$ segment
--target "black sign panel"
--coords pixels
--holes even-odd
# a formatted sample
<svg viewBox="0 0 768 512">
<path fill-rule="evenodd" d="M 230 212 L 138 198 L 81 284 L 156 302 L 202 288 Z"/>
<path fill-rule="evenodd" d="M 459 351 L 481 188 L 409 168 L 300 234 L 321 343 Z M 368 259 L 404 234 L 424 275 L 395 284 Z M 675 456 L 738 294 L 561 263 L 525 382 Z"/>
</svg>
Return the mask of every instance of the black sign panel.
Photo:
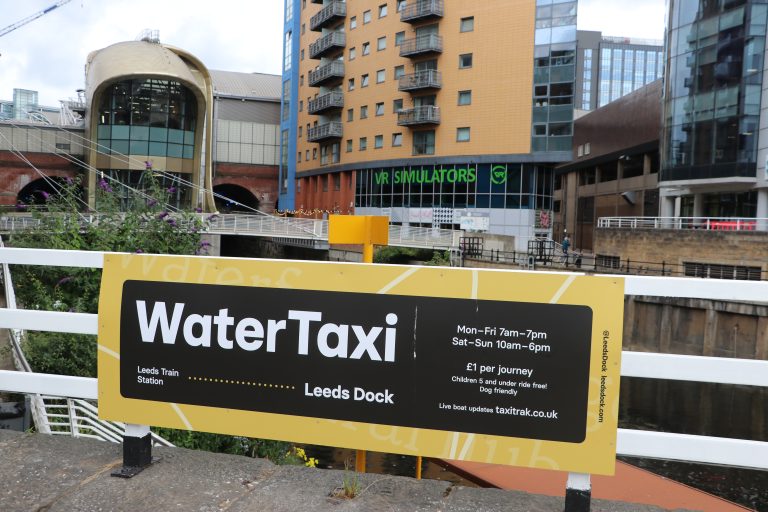
<svg viewBox="0 0 768 512">
<path fill-rule="evenodd" d="M 579 443 L 585 439 L 592 322 L 592 309 L 582 306 L 195 284 L 127 281 L 123 287 L 120 336 L 120 388 L 122 396 L 130 398 L 400 426 Z"/>
</svg>

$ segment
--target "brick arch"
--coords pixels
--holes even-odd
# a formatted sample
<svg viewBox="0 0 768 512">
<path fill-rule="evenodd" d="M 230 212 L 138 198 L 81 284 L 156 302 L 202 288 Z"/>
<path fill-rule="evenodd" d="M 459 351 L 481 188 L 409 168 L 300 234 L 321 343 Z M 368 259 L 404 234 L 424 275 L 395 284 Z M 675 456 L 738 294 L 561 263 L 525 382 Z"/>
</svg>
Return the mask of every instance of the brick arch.
<svg viewBox="0 0 768 512">
<path fill-rule="evenodd" d="M 16 205 L 19 195 L 25 187 L 38 180 L 42 180 L 42 176 L 32 167 L 15 154 L 9 151 L 0 151 L 0 206 L 7 206 Z M 64 159 L 59 155 L 47 153 L 26 153 L 22 155 L 45 176 L 53 178 L 74 178 L 82 174 L 82 169 L 77 165 Z"/>
<path fill-rule="evenodd" d="M 249 212 L 260 209 L 260 202 L 256 196 L 248 189 L 239 185 L 228 183 L 214 185 L 213 189 L 215 202 L 217 210 L 222 213 Z"/>
<path fill-rule="evenodd" d="M 258 202 L 260 210 L 266 213 L 273 213 L 278 196 L 278 168 L 274 166 L 226 163 L 219 162 L 215 164 L 213 186 L 215 191 L 221 186 L 232 186 L 241 188 L 249 192 Z"/>
</svg>

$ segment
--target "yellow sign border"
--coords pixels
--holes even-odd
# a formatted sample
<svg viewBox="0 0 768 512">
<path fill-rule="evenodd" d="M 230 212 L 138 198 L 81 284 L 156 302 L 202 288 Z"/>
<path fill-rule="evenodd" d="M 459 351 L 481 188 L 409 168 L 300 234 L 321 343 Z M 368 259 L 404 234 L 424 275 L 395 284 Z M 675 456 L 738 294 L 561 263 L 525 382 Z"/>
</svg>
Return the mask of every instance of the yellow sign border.
<svg viewBox="0 0 768 512">
<path fill-rule="evenodd" d="M 157 426 L 411 455 L 607 475 L 614 474 L 619 396 L 621 344 L 623 322 L 624 278 L 505 270 L 315 262 L 288 260 L 261 260 L 209 257 L 111 254 L 105 256 L 99 307 L 98 362 L 99 415 L 102 419 Z M 123 282 L 133 280 L 245 286 L 521 302 L 585 305 L 593 309 L 592 338 L 586 439 L 579 444 L 364 423 L 124 398 L 120 393 L 120 310 Z"/>
</svg>

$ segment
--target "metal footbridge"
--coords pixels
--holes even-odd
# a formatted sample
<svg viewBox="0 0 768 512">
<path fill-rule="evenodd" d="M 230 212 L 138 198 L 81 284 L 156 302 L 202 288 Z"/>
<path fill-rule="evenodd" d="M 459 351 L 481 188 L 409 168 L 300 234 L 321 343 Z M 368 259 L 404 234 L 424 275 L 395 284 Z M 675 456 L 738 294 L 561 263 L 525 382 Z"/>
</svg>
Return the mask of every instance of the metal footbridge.
<svg viewBox="0 0 768 512">
<path fill-rule="evenodd" d="M 283 244 L 321 249 L 328 249 L 328 221 L 275 216 L 263 214 L 199 214 L 204 223 L 206 234 L 266 237 Z M 389 245 L 395 246 L 447 250 L 458 247 L 462 231 L 394 225 L 389 226 Z M 7 234 L 34 228 L 41 224 L 40 218 L 29 213 L 15 213 L 0 216 L 0 233 Z M 81 224 L 97 224 L 103 216 L 96 214 L 81 214 L 79 220 Z"/>
</svg>

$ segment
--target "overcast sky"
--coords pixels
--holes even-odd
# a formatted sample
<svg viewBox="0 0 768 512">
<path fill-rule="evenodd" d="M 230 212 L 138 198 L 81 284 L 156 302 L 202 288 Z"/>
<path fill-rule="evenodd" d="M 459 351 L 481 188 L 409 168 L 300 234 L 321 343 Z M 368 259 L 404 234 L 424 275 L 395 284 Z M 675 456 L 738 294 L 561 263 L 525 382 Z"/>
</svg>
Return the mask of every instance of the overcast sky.
<svg viewBox="0 0 768 512">
<path fill-rule="evenodd" d="M 281 70 L 281 32 L 284 0 L 221 0 L 204 2 L 200 0 L 73 0 L 68 4 L 0 38 L 0 98 L 10 100 L 14 88 L 38 90 L 40 104 L 58 107 L 58 100 L 75 97 L 75 90 L 84 86 L 84 63 L 89 52 L 121 41 L 134 40 L 145 29 L 159 29 L 161 41 L 185 49 L 200 58 L 209 68 L 222 70 L 279 74 Z M 607 35 L 662 39 L 664 27 L 664 0 L 580 0 L 578 29 L 598 30 Z M 54 4 L 56 0 L 0 0 L 0 28 L 25 18 Z"/>
</svg>

